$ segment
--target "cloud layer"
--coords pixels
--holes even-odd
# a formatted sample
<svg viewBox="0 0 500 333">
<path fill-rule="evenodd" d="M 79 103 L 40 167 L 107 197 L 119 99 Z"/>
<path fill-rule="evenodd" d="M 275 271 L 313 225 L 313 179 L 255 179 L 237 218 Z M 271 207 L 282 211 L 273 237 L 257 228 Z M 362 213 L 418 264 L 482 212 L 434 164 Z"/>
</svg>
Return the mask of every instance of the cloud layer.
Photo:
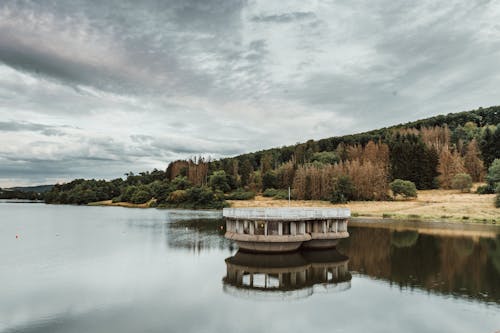
<svg viewBox="0 0 500 333">
<path fill-rule="evenodd" d="M 219 157 L 316 138 L 350 133 L 438 114 L 498 104 L 500 44 L 500 4 L 493 1 L 461 1 L 408 3 L 353 1 L 276 2 L 262 1 L 75 1 L 67 2 L 6 0 L 0 7 L 0 186 L 61 181 L 77 177 L 114 177 L 130 171 L 164 168 L 170 160 L 201 154 Z"/>
</svg>

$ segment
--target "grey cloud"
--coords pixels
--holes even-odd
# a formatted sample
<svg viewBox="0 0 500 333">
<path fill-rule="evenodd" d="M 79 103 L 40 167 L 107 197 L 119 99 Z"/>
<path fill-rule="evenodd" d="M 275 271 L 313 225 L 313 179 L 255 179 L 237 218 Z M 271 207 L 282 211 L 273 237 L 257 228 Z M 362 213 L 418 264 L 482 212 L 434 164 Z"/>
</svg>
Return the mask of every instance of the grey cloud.
<svg viewBox="0 0 500 333">
<path fill-rule="evenodd" d="M 315 14 L 311 12 L 293 12 L 291 13 L 278 14 L 270 15 L 261 15 L 252 17 L 251 21 L 257 22 L 287 23 L 299 20 L 313 19 L 317 18 Z"/>
<path fill-rule="evenodd" d="M 7 1 L 0 4 L 0 183 L 7 179 L 42 179 L 59 173 L 65 177 L 112 177 L 126 171 L 143 171 L 153 167 L 164 168 L 169 161 L 196 155 L 226 156 L 306 140 L 356 132 L 439 114 L 498 104 L 500 33 L 498 22 L 500 4 L 494 1 L 396 2 L 337 1 L 295 4 L 284 2 L 211 0 L 133 1 Z"/>
<path fill-rule="evenodd" d="M 38 132 L 48 136 L 58 136 L 65 135 L 64 131 L 60 129 L 61 127 L 49 125 L 26 122 L 6 121 L 0 121 L 0 131 L 8 132 L 27 131 L 34 132 Z"/>
</svg>

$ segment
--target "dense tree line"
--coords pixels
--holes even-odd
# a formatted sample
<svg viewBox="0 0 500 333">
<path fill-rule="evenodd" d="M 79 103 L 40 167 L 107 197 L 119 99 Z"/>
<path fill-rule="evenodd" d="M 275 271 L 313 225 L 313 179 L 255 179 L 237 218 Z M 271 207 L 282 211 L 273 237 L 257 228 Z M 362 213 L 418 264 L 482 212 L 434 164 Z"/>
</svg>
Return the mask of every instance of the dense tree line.
<svg viewBox="0 0 500 333">
<path fill-rule="evenodd" d="M 158 170 L 151 172 L 146 172 L 136 175 L 128 172 L 125 180 L 118 178 L 110 181 L 100 180 L 90 180 L 78 179 L 65 184 L 55 185 L 45 196 L 45 201 L 49 203 L 70 204 L 87 204 L 93 202 L 109 200 L 116 202 L 127 202 L 135 204 L 144 204 L 149 203 L 150 206 L 163 207 L 195 208 L 222 208 L 225 204 L 223 193 L 216 186 L 210 187 L 206 185 L 193 185 L 186 176 L 179 175 L 172 180 L 168 179 L 166 172 Z"/>
<path fill-rule="evenodd" d="M 205 159 L 201 157 L 171 162 L 165 171 L 159 170 L 137 174 L 127 173 L 125 179 L 119 178 L 111 181 L 78 179 L 66 184 L 57 185 L 44 197 L 47 203 L 85 204 L 91 202 L 109 200 L 168 207 L 217 208 L 225 205 L 225 198 L 241 200 L 253 198 L 257 192 L 278 198 L 287 197 L 289 187 L 295 199 L 312 199 L 342 202 L 349 200 L 381 200 L 390 198 L 390 187 L 400 192 L 403 184 L 406 189 L 411 188 L 410 182 L 419 189 L 450 188 L 469 183 L 468 176 L 474 182 L 483 181 L 487 170 L 500 156 L 500 106 L 433 117 L 409 123 L 362 133 L 307 142 L 216 160 Z M 491 193 L 496 189 L 490 184 L 482 190 Z M 400 195 L 412 197 L 413 193 Z"/>
<path fill-rule="evenodd" d="M 312 140 L 294 145 L 275 148 L 209 162 L 209 173 L 215 170 L 225 170 L 231 190 L 244 188 L 257 192 L 269 190 L 284 190 L 292 186 L 294 197 L 298 199 L 315 199 L 350 198 L 350 200 L 378 200 L 386 197 L 389 183 L 395 179 L 399 179 L 413 182 L 418 189 L 451 188 L 454 178 L 459 174 L 468 174 L 474 182 L 483 181 L 487 169 L 495 158 L 500 158 L 500 107 L 490 107 L 471 111 L 442 115 L 408 123 L 357 134 L 329 138 L 316 141 Z M 338 193 L 335 184 L 340 179 L 347 185 L 345 190 L 350 193 Z M 387 153 L 377 154 L 365 157 L 371 154 L 373 147 L 388 147 Z"/>
<path fill-rule="evenodd" d="M 0 188 L 0 199 L 12 199 L 33 200 L 43 200 L 44 196 L 44 193 L 37 192 L 31 191 L 25 191 L 14 189 L 4 189 Z"/>
</svg>

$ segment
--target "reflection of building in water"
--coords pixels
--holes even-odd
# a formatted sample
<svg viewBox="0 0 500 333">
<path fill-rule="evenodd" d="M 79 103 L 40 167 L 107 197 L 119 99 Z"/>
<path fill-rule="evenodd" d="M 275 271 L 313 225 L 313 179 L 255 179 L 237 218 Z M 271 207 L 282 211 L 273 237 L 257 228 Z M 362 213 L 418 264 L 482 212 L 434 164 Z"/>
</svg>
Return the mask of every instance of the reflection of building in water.
<svg viewBox="0 0 500 333">
<path fill-rule="evenodd" d="M 192 219 L 190 220 L 182 220 L 169 223 L 166 224 L 167 227 L 165 232 L 167 247 L 190 250 L 191 251 L 197 253 L 212 249 L 226 250 L 233 251 L 233 244 L 228 240 L 221 236 L 224 234 L 223 228 L 224 222 L 220 219 Z"/>
<path fill-rule="evenodd" d="M 258 254 L 239 251 L 233 256 L 225 260 L 227 273 L 223 280 L 224 286 L 224 291 L 233 294 L 245 296 L 257 296 L 270 298 L 293 297 L 299 298 L 309 296 L 318 291 L 326 291 L 334 289 L 343 290 L 350 288 L 351 275 L 348 270 L 348 258 L 335 250 L 322 250 L 320 251 L 309 251 L 280 254 Z"/>
<path fill-rule="evenodd" d="M 349 237 L 347 226 L 350 210 L 346 208 L 225 208 L 222 213 L 226 221 L 226 238 L 236 241 L 241 249 L 258 252 L 283 252 L 296 250 L 301 246 L 311 248 L 330 248 L 335 247 L 340 239 Z"/>
</svg>

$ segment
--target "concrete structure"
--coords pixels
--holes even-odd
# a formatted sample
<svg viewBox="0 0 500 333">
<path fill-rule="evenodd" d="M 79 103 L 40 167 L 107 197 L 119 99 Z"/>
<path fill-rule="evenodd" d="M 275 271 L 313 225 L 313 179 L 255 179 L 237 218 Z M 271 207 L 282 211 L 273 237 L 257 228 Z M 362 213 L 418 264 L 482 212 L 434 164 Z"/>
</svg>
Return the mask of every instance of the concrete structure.
<svg viewBox="0 0 500 333">
<path fill-rule="evenodd" d="M 233 256 L 226 259 L 226 275 L 223 279 L 223 288 L 226 293 L 242 297 L 263 298 L 304 298 L 318 292 L 342 291 L 350 288 L 351 275 L 348 270 L 348 257 L 341 254 L 334 249 L 324 250 L 307 251 L 279 254 L 257 254 L 239 251 Z"/>
<path fill-rule="evenodd" d="M 241 249 L 256 252 L 283 252 L 296 250 L 301 246 L 312 248 L 328 248 L 335 247 L 340 239 L 348 237 L 347 225 L 350 212 L 349 208 L 223 208 L 223 216 L 226 221 L 226 238 L 236 241 Z"/>
</svg>

